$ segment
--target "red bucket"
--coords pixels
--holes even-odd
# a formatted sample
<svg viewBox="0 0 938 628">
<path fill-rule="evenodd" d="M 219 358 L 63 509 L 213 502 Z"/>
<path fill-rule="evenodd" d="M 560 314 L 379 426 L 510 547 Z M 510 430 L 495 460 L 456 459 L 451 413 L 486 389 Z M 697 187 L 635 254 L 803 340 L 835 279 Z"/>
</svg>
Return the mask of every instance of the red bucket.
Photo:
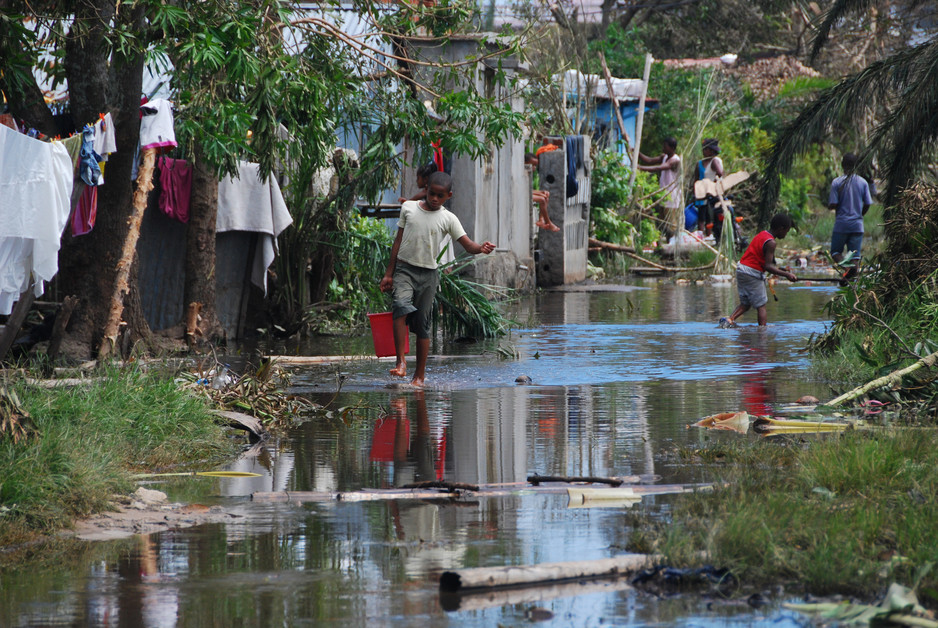
<svg viewBox="0 0 938 628">
<path fill-rule="evenodd" d="M 371 327 L 375 352 L 377 357 L 396 356 L 396 352 L 393 333 L 393 314 L 390 312 L 378 313 L 368 314 L 369 320 Z M 409 354 L 409 333 L 405 335 L 404 355 Z"/>
</svg>

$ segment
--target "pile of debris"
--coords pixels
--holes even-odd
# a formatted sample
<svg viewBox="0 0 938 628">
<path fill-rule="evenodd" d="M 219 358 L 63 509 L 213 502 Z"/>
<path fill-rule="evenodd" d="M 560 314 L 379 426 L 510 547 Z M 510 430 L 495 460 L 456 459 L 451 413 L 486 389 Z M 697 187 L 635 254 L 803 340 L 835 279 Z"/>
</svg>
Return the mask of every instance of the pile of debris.
<svg viewBox="0 0 938 628">
<path fill-rule="evenodd" d="M 777 96 L 781 86 L 791 79 L 798 77 L 819 77 L 820 73 L 813 69 L 804 65 L 795 58 L 787 55 L 782 55 L 777 57 L 760 59 L 750 64 L 739 66 L 726 71 L 736 76 L 742 81 L 749 84 L 753 93 L 758 101 L 763 101 Z"/>
</svg>

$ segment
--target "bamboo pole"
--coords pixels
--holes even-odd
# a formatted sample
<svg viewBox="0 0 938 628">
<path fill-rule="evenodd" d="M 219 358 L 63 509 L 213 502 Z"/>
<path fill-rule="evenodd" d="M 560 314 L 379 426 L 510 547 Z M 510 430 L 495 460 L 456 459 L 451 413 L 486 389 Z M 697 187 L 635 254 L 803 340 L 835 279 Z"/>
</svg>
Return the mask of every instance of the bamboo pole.
<svg viewBox="0 0 938 628">
<path fill-rule="evenodd" d="M 473 611 L 519 604 L 529 605 L 557 598 L 596 594 L 604 594 L 633 588 L 628 578 L 611 578 L 606 580 L 578 581 L 546 584 L 539 586 L 520 589 L 503 589 L 470 591 L 462 593 L 440 591 L 440 606 L 446 611 Z"/>
<path fill-rule="evenodd" d="M 597 578 L 606 578 L 622 576 L 653 566 L 661 557 L 655 555 L 633 554 L 626 554 L 614 558 L 593 560 L 550 563 L 535 565 L 476 568 L 442 572 L 440 579 L 440 591 L 463 591 L 525 586 Z"/>
<path fill-rule="evenodd" d="M 621 114 L 619 101 L 615 93 L 610 72 L 605 59 L 604 53 L 600 50 L 599 56 L 604 74 L 605 80 L 615 112 L 615 114 L 620 133 L 626 145 L 627 151 L 630 147 L 631 142 L 625 127 L 623 119 Z"/>
<path fill-rule="evenodd" d="M 901 382 L 902 377 L 926 366 L 933 367 L 938 361 L 938 352 L 934 352 L 920 359 L 914 363 L 908 366 L 871 381 L 840 396 L 823 405 L 830 407 L 836 406 L 846 401 L 849 401 L 863 395 L 872 390 L 895 384 Z"/>
<path fill-rule="evenodd" d="M 635 143 L 633 150 L 631 169 L 629 184 L 634 193 L 634 184 L 637 173 L 638 159 L 641 141 L 644 116 L 645 102 L 647 94 L 648 83 L 650 75 L 651 65 L 655 58 L 650 54 L 646 52 L 643 79 L 642 91 L 640 96 L 637 114 Z"/>
<path fill-rule="evenodd" d="M 124 307 L 124 297 L 129 291 L 129 277 L 138 242 L 143 215 L 146 208 L 148 193 L 153 189 L 153 173 L 155 164 L 156 148 L 148 148 L 143 151 L 143 161 L 138 171 L 136 188 L 133 198 L 133 209 L 129 222 L 128 232 L 125 239 L 121 257 L 117 265 L 117 276 L 108 316 L 98 355 L 99 360 L 108 359 L 115 349 L 119 327 Z"/>
</svg>

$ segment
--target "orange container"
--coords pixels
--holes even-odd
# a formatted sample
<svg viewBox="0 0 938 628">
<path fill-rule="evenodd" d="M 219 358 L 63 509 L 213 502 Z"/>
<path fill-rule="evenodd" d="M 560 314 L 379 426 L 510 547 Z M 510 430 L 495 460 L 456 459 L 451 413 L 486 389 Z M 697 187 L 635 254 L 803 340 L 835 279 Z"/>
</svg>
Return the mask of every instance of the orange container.
<svg viewBox="0 0 938 628">
<path fill-rule="evenodd" d="M 375 352 L 377 357 L 395 356 L 396 352 L 393 333 L 393 315 L 390 311 L 381 313 L 373 313 L 368 315 L 371 328 Z M 405 341 L 404 354 L 409 353 L 409 332 L 405 337 Z"/>
</svg>

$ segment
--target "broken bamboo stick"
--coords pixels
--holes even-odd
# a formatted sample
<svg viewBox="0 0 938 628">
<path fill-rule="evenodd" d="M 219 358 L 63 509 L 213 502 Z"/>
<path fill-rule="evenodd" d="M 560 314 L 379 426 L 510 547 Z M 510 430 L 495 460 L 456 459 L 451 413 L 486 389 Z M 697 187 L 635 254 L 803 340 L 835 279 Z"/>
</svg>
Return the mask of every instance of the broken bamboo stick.
<svg viewBox="0 0 938 628">
<path fill-rule="evenodd" d="M 133 197 L 133 206 L 128 228 L 120 260 L 117 265 L 117 274 L 107 320 L 97 359 L 104 360 L 111 356 L 116 346 L 118 332 L 124 308 L 124 297 L 129 291 L 129 276 L 136 252 L 142 220 L 147 203 L 147 197 L 153 186 L 153 173 L 155 164 L 156 148 L 148 148 L 143 151 L 143 161 L 137 174 L 137 185 Z"/>
<path fill-rule="evenodd" d="M 863 395 L 872 390 L 895 384 L 901 382 L 902 377 L 915 371 L 923 367 L 933 367 L 938 361 L 938 352 L 934 352 L 920 359 L 914 363 L 908 366 L 871 381 L 844 394 L 822 405 L 830 407 L 835 406 Z"/>
<path fill-rule="evenodd" d="M 605 559 L 550 563 L 534 565 L 474 568 L 442 572 L 440 579 L 440 591 L 462 591 L 492 589 L 507 587 L 519 587 L 597 578 L 607 578 L 625 575 L 653 566 L 661 557 L 656 555 L 634 554 L 627 554 L 616 557 Z"/>
<path fill-rule="evenodd" d="M 528 482 L 537 487 L 542 482 L 579 483 L 596 483 L 607 484 L 614 487 L 617 487 L 623 484 L 622 480 L 617 478 L 597 477 L 587 476 L 583 477 L 575 476 L 542 476 L 538 474 L 534 474 L 527 478 Z"/>
</svg>

